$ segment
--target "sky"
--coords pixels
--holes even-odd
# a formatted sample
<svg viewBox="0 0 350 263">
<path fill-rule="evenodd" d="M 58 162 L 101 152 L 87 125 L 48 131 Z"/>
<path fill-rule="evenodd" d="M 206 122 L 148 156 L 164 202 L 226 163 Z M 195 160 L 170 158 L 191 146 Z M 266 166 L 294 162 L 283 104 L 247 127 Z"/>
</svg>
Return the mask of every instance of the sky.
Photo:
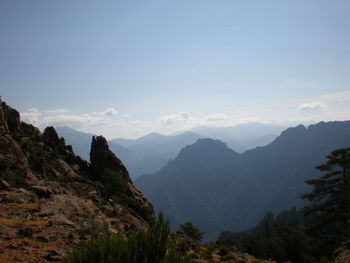
<svg viewBox="0 0 350 263">
<path fill-rule="evenodd" d="M 228 126 L 240 123 L 257 122 L 287 125 L 349 119 L 350 111 L 350 1 L 344 0 L 166 0 L 100 0 L 62 0 L 58 1 L 36 0 L 0 0 L 0 94 L 3 100 L 20 112 L 22 120 L 43 128 L 50 125 L 66 125 L 81 131 L 104 135 L 108 138 L 135 138 L 153 132 L 168 134 L 202 125 Z"/>
</svg>

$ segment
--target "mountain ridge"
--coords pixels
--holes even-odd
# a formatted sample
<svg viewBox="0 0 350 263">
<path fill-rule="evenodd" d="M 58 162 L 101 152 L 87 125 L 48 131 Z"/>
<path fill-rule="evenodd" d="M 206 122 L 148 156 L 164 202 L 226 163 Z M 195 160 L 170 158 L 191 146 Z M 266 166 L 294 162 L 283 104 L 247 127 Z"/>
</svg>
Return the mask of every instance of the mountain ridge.
<svg viewBox="0 0 350 263">
<path fill-rule="evenodd" d="M 230 150 L 210 153 L 213 159 L 207 158 L 211 151 L 211 147 L 197 151 L 198 141 L 194 144 L 183 149 L 178 156 L 159 171 L 150 175 L 144 175 L 135 180 L 136 184 L 152 202 L 157 210 L 163 210 L 170 218 L 174 228 L 182 221 L 192 221 L 208 234 L 213 240 L 222 229 L 231 229 L 238 231 L 254 226 L 267 211 L 278 212 L 293 206 L 300 207 L 305 203 L 298 198 L 300 194 L 307 192 L 308 188 L 304 181 L 317 175 L 314 166 L 324 162 L 324 156 L 330 151 L 350 144 L 350 121 L 336 122 L 321 123 L 307 127 L 301 125 L 286 130 L 269 145 L 250 150 L 240 154 Z M 211 143 L 218 145 L 223 145 L 212 140 Z M 187 153 L 192 149 L 192 154 Z M 210 184 L 208 188 L 205 184 Z"/>
<path fill-rule="evenodd" d="M 193 144 L 200 138 L 206 138 L 210 137 L 214 139 L 220 139 L 226 143 L 231 149 L 235 149 L 239 152 L 243 152 L 249 149 L 268 144 L 274 139 L 283 127 L 264 124 L 252 123 L 254 124 L 246 124 L 230 127 L 202 127 L 204 133 L 197 133 L 192 130 L 182 132 L 170 135 L 164 135 L 157 133 L 152 133 L 136 139 L 124 139 L 120 138 L 109 140 L 109 144 L 112 151 L 119 156 L 121 160 L 125 163 L 128 168 L 132 178 L 136 179 L 139 175 L 152 173 L 157 171 L 163 167 L 169 160 L 175 158 L 181 149 L 187 145 Z M 93 134 L 86 134 L 81 132 L 77 132 L 73 129 L 65 127 L 56 127 L 58 133 L 74 146 L 78 154 L 82 156 L 84 160 L 89 160 L 89 150 L 87 146 Z M 253 132 L 248 139 L 243 135 L 247 132 L 247 127 L 252 127 L 259 126 L 258 131 Z M 232 131 L 236 134 L 235 138 L 228 134 L 227 131 Z M 210 130 L 209 133 L 205 132 L 206 128 Z M 221 129 L 225 129 L 223 133 L 219 132 Z"/>
</svg>

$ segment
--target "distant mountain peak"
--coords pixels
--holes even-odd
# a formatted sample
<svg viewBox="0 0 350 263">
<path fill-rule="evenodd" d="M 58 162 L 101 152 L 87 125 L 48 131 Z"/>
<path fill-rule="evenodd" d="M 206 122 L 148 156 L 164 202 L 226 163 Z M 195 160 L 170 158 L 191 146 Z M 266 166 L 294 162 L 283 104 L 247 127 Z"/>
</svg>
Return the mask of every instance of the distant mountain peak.
<svg viewBox="0 0 350 263">
<path fill-rule="evenodd" d="M 304 125 L 301 124 L 295 127 L 292 127 L 287 129 L 281 133 L 281 136 L 292 134 L 297 134 L 304 133 L 308 130 L 307 129 Z"/>
<path fill-rule="evenodd" d="M 150 137 L 162 137 L 165 135 L 155 132 L 151 132 L 153 133 L 150 133 L 144 136 L 142 136 L 143 138 Z"/>
<path fill-rule="evenodd" d="M 221 141 L 216 139 L 206 138 L 202 138 L 198 139 L 196 143 L 192 145 L 201 145 L 210 146 L 215 145 L 222 147 L 227 148 L 227 144 Z"/>
<path fill-rule="evenodd" d="M 222 141 L 209 138 L 200 138 L 193 144 L 185 147 L 180 151 L 180 155 L 185 152 L 189 152 L 206 151 L 230 151 L 234 152 L 234 151 L 228 148 L 226 143 L 222 142 Z"/>
</svg>

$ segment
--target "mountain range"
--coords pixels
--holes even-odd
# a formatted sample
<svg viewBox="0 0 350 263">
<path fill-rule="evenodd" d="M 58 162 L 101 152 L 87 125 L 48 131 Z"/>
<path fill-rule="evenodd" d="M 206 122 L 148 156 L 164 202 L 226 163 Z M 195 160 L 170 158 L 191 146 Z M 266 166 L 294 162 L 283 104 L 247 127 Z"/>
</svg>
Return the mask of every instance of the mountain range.
<svg viewBox="0 0 350 263">
<path fill-rule="evenodd" d="M 132 178 L 136 178 L 143 174 L 156 172 L 166 165 L 169 160 L 175 158 L 182 148 L 195 142 L 200 138 L 208 137 L 226 142 L 228 146 L 238 152 L 243 152 L 249 149 L 268 144 L 286 128 L 274 125 L 255 123 L 250 123 L 227 127 L 199 126 L 190 131 L 182 132 L 171 135 L 164 135 L 157 133 L 152 133 L 136 139 L 115 139 L 109 140 L 110 149 L 121 159 L 128 169 Z M 68 127 L 56 127 L 58 134 L 66 139 L 67 143 L 72 145 L 76 153 L 86 160 L 89 160 L 89 146 L 93 134 L 81 132 Z"/>
<path fill-rule="evenodd" d="M 158 172 L 141 176 L 136 179 L 135 183 L 143 192 L 159 212 L 161 210 L 169 217 L 174 229 L 180 222 L 191 221 L 206 233 L 206 240 L 216 239 L 219 233 L 224 230 L 230 230 L 236 232 L 242 231 L 256 225 L 263 216 L 269 211 L 276 213 L 294 206 L 301 207 L 305 203 L 298 197 L 303 193 L 308 192 L 309 188 L 303 181 L 317 176 L 317 171 L 313 168 L 325 160 L 324 156 L 335 149 L 350 145 L 350 120 L 341 122 L 323 122 L 307 127 L 301 125 L 285 130 L 270 144 L 250 150 L 240 154 L 228 148 L 226 144 L 218 140 L 206 139 L 200 139 L 193 144 L 183 148 L 175 159 L 170 161 Z"/>
</svg>

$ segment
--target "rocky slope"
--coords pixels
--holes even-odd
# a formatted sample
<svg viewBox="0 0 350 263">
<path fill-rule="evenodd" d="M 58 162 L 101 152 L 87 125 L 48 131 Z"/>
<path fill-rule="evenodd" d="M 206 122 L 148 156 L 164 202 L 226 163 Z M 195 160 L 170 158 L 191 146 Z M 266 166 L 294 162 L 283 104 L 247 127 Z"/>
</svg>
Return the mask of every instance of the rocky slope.
<svg viewBox="0 0 350 263">
<path fill-rule="evenodd" d="M 104 229 L 112 233 L 122 233 L 128 229 L 145 228 L 153 212 L 153 208 L 138 189 L 133 185 L 126 169 L 119 159 L 111 152 L 105 139 L 101 136 L 93 138 L 91 152 L 91 164 L 84 161 L 73 153 L 72 147 L 65 144 L 64 138 L 59 138 L 54 128 L 49 127 L 41 134 L 39 130 L 33 126 L 20 121 L 20 116 L 18 112 L 0 101 L 0 262 L 40 262 L 57 261 L 71 250 L 74 245 L 88 239 L 92 230 Z"/>
<path fill-rule="evenodd" d="M 350 240 L 349 240 L 343 244 L 340 248 L 335 251 L 335 263 L 346 263 L 350 262 Z"/>
</svg>

